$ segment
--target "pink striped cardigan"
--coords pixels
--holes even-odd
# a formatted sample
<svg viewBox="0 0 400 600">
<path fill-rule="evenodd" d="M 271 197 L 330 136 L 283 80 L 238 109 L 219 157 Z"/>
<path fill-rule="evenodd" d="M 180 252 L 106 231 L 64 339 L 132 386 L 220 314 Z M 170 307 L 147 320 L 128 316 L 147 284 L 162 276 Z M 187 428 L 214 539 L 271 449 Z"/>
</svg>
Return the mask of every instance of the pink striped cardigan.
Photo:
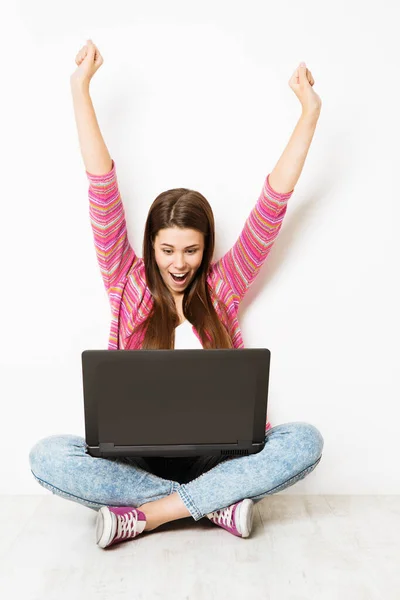
<svg viewBox="0 0 400 600">
<path fill-rule="evenodd" d="M 128 239 L 124 210 L 119 190 L 115 164 L 113 159 L 110 173 L 102 175 L 95 175 L 85 171 L 89 181 L 89 211 L 97 259 L 111 308 L 111 321 L 108 350 L 123 349 L 133 329 L 146 318 L 151 309 L 153 300 L 145 278 L 144 260 L 136 255 Z M 230 323 L 234 348 L 244 348 L 238 317 L 239 304 L 264 263 L 279 232 L 287 209 L 287 203 L 294 190 L 285 194 L 278 193 L 271 188 L 268 175 L 265 180 L 260 196 L 245 223 L 243 229 L 234 245 L 219 260 L 212 263 L 207 280 L 209 286 L 214 289 L 219 300 L 224 303 Z M 134 336 L 128 346 L 133 349 L 139 349 L 143 340 L 143 335 L 139 338 Z M 217 302 L 213 300 L 217 314 L 221 315 Z M 201 341 L 196 329 L 192 326 L 193 333 Z M 266 431 L 272 427 L 267 420 Z"/>
</svg>

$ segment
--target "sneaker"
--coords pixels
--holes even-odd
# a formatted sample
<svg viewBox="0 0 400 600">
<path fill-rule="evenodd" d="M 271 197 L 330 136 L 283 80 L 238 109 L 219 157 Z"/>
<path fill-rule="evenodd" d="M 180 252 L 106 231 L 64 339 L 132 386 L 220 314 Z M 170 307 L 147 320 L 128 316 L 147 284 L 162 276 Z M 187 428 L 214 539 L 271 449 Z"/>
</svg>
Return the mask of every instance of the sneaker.
<svg viewBox="0 0 400 600">
<path fill-rule="evenodd" d="M 103 548 L 114 545 L 114 544 L 134 538 L 138 535 L 143 532 L 146 524 L 146 515 L 141 511 L 133 507 L 124 507 L 104 506 L 98 512 L 96 524 L 96 542 L 99 547 Z"/>
<path fill-rule="evenodd" d="M 206 515 L 212 522 L 222 527 L 231 533 L 239 537 L 248 537 L 251 532 L 253 522 L 254 504 L 251 499 L 245 499 L 233 504 L 226 508 L 211 512 Z"/>
</svg>

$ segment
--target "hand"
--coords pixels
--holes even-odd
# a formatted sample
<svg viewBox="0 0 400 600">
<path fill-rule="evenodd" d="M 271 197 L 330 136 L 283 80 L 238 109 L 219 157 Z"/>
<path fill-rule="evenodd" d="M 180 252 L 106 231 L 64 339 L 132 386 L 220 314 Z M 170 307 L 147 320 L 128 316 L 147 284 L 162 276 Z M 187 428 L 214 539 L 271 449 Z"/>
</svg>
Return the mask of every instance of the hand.
<svg viewBox="0 0 400 600">
<path fill-rule="evenodd" d="M 75 61 L 78 66 L 77 70 L 70 76 L 71 83 L 83 82 L 89 84 L 91 79 L 93 76 L 103 63 L 103 59 L 97 47 L 93 44 L 92 40 L 87 40 L 87 44 L 81 48 L 76 57 Z"/>
<path fill-rule="evenodd" d="M 312 88 L 315 82 L 311 72 L 306 67 L 305 63 L 301 63 L 295 71 L 289 81 L 289 85 L 300 101 L 304 112 L 307 113 L 319 113 L 322 104 L 321 99 Z"/>
</svg>

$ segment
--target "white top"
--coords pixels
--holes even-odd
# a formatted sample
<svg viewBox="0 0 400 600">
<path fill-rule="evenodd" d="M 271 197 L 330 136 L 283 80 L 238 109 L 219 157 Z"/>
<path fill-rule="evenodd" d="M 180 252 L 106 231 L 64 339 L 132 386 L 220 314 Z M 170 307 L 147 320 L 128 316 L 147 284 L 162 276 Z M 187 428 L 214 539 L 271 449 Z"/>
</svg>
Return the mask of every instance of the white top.
<svg viewBox="0 0 400 600">
<path fill-rule="evenodd" d="M 186 318 L 185 321 L 175 328 L 175 342 L 174 349 L 203 349 L 202 345 L 196 336 L 192 329 L 192 325 Z"/>
</svg>

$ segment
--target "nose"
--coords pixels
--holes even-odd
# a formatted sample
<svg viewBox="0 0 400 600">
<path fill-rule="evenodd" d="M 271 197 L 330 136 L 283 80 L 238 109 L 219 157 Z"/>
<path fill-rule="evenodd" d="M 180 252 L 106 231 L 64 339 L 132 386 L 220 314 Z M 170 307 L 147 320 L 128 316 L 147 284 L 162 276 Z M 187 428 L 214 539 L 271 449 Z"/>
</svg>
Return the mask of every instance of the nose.
<svg viewBox="0 0 400 600">
<path fill-rule="evenodd" d="M 175 267 L 177 271 L 184 271 L 185 269 L 185 262 L 182 257 L 182 259 L 180 260 L 176 260 L 175 263 Z"/>
</svg>

